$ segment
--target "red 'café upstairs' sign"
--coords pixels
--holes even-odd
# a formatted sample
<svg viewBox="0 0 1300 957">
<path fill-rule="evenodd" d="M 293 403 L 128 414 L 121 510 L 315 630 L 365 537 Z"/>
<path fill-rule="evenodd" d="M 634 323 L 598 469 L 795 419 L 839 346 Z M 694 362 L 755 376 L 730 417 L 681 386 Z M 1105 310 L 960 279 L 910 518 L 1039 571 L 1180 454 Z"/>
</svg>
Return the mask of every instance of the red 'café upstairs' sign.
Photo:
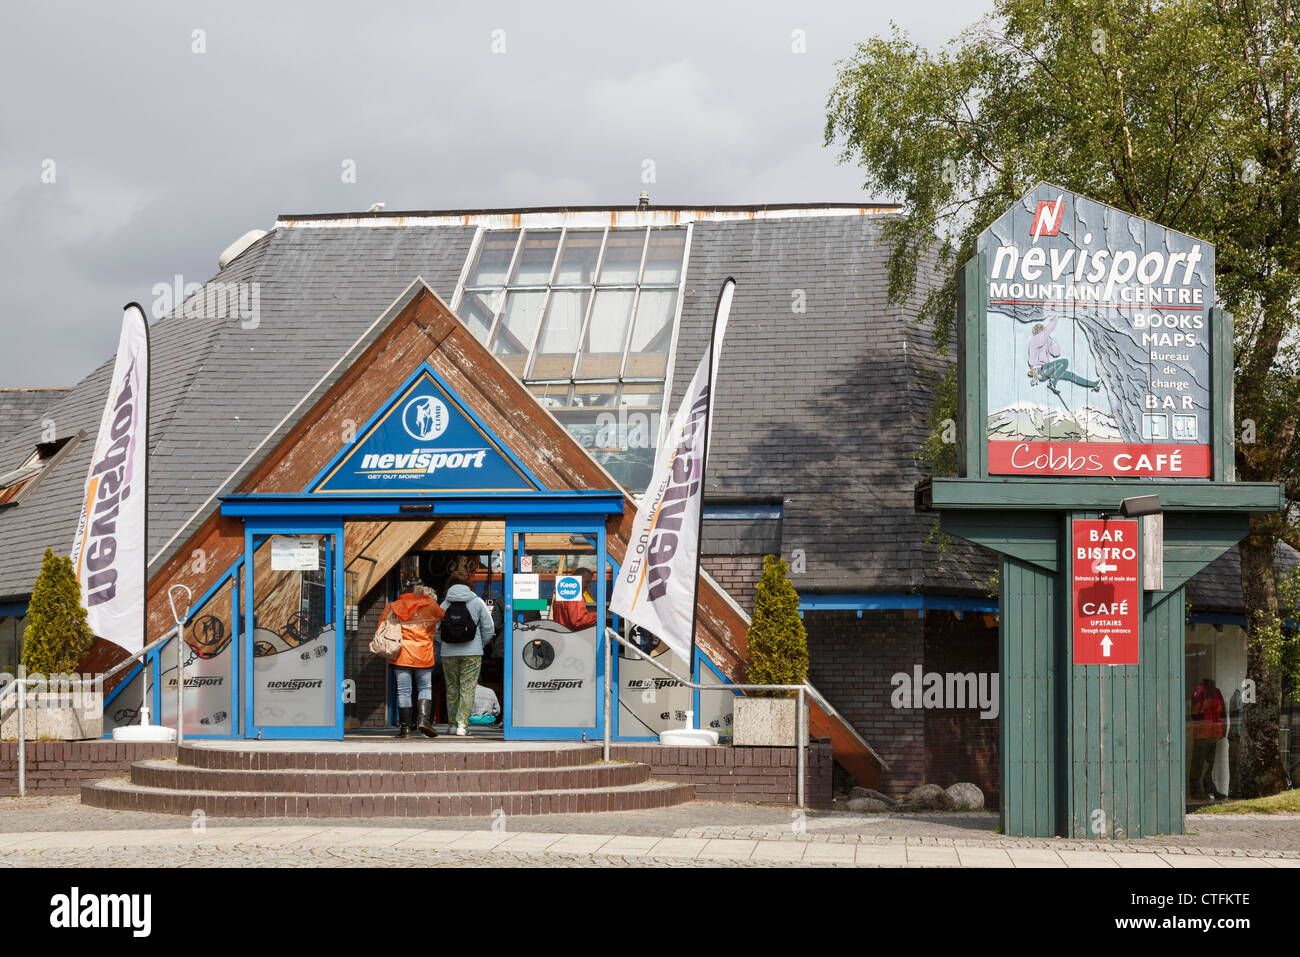
<svg viewBox="0 0 1300 957">
<path fill-rule="evenodd" d="M 1141 592 L 1138 546 L 1141 525 L 1135 520 L 1076 520 L 1072 522 L 1072 576 L 1073 664 L 1078 665 L 1135 665 L 1139 663 L 1139 632 Z"/>
<path fill-rule="evenodd" d="M 1214 246 L 1048 184 L 1039 184 L 980 235 L 978 245 L 987 267 L 987 442 L 989 475 L 1202 478 L 1211 476 L 1210 307 L 1214 305 Z"/>
</svg>

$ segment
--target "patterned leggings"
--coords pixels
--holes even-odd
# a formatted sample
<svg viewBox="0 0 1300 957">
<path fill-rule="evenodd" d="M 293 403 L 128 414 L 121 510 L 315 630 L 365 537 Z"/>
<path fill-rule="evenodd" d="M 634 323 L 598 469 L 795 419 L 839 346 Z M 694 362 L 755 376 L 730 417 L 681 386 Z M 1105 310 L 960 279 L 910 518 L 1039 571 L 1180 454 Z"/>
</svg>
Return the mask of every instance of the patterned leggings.
<svg viewBox="0 0 1300 957">
<path fill-rule="evenodd" d="M 447 709 L 448 719 L 451 724 L 468 724 L 472 709 L 481 668 L 481 656 L 470 656 L 445 656 L 442 661 L 447 694 Z"/>
</svg>

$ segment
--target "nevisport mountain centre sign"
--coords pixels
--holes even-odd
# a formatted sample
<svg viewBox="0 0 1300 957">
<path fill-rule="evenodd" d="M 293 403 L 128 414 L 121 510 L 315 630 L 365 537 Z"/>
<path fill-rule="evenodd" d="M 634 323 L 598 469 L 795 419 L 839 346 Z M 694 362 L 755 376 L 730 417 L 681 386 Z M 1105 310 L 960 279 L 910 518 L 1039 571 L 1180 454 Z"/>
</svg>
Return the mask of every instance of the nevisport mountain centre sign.
<svg viewBox="0 0 1300 957">
<path fill-rule="evenodd" d="M 1214 303 L 1215 250 L 1211 244 L 1056 187 L 1040 183 L 983 232 L 977 242 L 986 264 L 987 360 L 987 466 L 989 475 L 1205 479 L 1212 475 L 1210 310 Z"/>
</svg>

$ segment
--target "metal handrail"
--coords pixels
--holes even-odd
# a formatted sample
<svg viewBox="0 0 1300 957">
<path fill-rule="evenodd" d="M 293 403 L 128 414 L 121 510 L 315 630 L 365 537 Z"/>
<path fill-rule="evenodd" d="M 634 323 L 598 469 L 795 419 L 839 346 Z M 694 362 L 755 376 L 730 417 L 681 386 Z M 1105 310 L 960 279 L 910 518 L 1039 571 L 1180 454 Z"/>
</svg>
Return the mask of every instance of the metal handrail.
<svg viewBox="0 0 1300 957">
<path fill-rule="evenodd" d="M 796 716 L 797 758 L 797 773 L 796 794 L 798 808 L 806 807 L 805 796 L 805 778 L 807 741 L 806 716 L 806 700 L 810 691 L 821 704 L 822 696 L 806 684 L 792 685 L 729 684 L 717 685 L 706 685 L 690 681 L 679 676 L 646 654 L 641 648 L 625 639 L 611 628 L 606 627 L 606 636 L 633 651 L 644 660 L 682 685 L 693 690 L 706 691 L 791 691 L 796 693 L 798 703 Z M 605 671 L 604 692 L 605 696 L 603 758 L 607 762 L 611 760 L 612 716 L 612 644 L 607 640 L 605 644 Z"/>
<path fill-rule="evenodd" d="M 190 590 L 182 585 L 175 585 L 167 592 L 175 624 L 159 638 L 143 647 L 94 679 L 101 682 L 113 677 L 174 637 L 183 636 L 183 627 L 188 615 L 189 607 L 181 614 L 177 615 L 172 593 L 175 588 L 182 588 L 190 598 Z M 19 797 L 25 797 L 25 704 L 26 694 L 17 694 L 18 732 L 17 740 Z M 181 741 L 183 722 L 183 696 L 182 641 L 177 642 L 177 743 Z M 13 680 L 10 684 L 0 689 L 0 714 L 3 714 L 4 696 L 20 684 L 26 687 L 45 678 L 24 677 Z"/>
</svg>

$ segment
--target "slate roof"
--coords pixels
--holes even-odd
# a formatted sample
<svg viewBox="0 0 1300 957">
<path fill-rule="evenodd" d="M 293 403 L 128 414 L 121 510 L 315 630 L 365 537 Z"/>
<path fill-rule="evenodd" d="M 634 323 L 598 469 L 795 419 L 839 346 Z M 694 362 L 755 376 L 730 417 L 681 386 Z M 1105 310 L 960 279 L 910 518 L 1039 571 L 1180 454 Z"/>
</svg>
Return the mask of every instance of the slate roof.
<svg viewBox="0 0 1300 957">
<path fill-rule="evenodd" d="M 421 275 L 442 297 L 450 299 L 475 231 L 473 227 L 404 228 L 286 229 L 271 232 L 213 278 L 224 283 L 259 283 L 259 321 L 170 317 L 151 325 L 152 381 L 149 553 L 151 560 L 174 535 L 179 542 L 215 505 L 195 515 L 229 475 L 411 283 Z M 47 545 L 66 554 L 71 547 L 93 441 L 84 442 L 18 507 L 0 511 L 0 600 L 28 595 Z M 113 366 L 111 358 L 47 410 L 61 436 L 84 428 L 92 438 L 97 429 Z M 0 469 L 14 468 L 32 450 L 39 435 L 39 426 L 29 426 L 0 442 Z"/>
<path fill-rule="evenodd" d="M 730 274 L 739 285 L 721 362 L 708 498 L 782 503 L 780 519 L 711 521 L 706 530 L 706 550 L 721 554 L 805 550 L 806 572 L 795 580 L 800 591 L 986 594 L 994 566 L 991 553 L 956 540 L 941 552 L 931 540 L 936 518 L 913 511 L 913 485 L 922 473 L 913 456 L 925 437 L 932 392 L 951 359 L 941 358 L 913 313 L 887 303 L 887 249 L 881 240 L 882 214 L 695 222 L 693 229 L 669 416 L 703 352 L 719 285 Z M 259 443 L 291 426 L 295 407 L 302 411 L 348 367 L 338 360 L 361 350 L 380 330 L 379 318 L 418 276 L 450 303 L 476 231 L 472 225 L 376 223 L 276 228 L 213 278 L 224 283 L 258 283 L 259 320 L 166 318 L 150 327 L 154 350 L 149 551 L 156 566 L 216 507 L 215 494 L 257 463 Z M 0 601 L 27 595 L 46 546 L 69 550 L 93 441 L 84 442 L 18 507 L 0 511 Z M 97 429 L 112 367 L 111 359 L 45 409 L 61 435 Z M 40 431 L 30 422 L 7 436 L 0 430 L 0 471 L 14 468 L 31 452 Z"/>
<path fill-rule="evenodd" d="M 720 283 L 729 275 L 738 283 L 720 361 L 707 491 L 711 497 L 773 497 L 783 501 L 781 540 L 785 557 L 802 548 L 807 570 L 794 580 L 800 591 L 985 593 L 994 567 L 990 553 L 958 541 L 941 555 L 928 541 L 936 518 L 913 510 L 913 485 L 922 475 L 914 456 L 924 439 L 934 388 L 950 361 L 938 358 L 929 329 L 918 324 L 915 313 L 886 303 L 888 247 L 881 240 L 883 216 L 806 218 L 769 222 L 697 223 L 694 228 L 669 415 L 673 412 L 706 346 Z"/>
<path fill-rule="evenodd" d="M 1235 547 L 1226 552 L 1190 580 L 1188 585 L 1187 600 L 1192 607 L 1192 612 L 1222 611 L 1240 612 L 1243 604 L 1240 553 Z M 1275 545 L 1275 569 L 1288 571 L 1300 562 L 1300 554 L 1283 542 Z"/>
<path fill-rule="evenodd" d="M 47 408 L 69 391 L 67 387 L 60 388 L 0 388 L 0 441 L 40 418 Z"/>
</svg>

